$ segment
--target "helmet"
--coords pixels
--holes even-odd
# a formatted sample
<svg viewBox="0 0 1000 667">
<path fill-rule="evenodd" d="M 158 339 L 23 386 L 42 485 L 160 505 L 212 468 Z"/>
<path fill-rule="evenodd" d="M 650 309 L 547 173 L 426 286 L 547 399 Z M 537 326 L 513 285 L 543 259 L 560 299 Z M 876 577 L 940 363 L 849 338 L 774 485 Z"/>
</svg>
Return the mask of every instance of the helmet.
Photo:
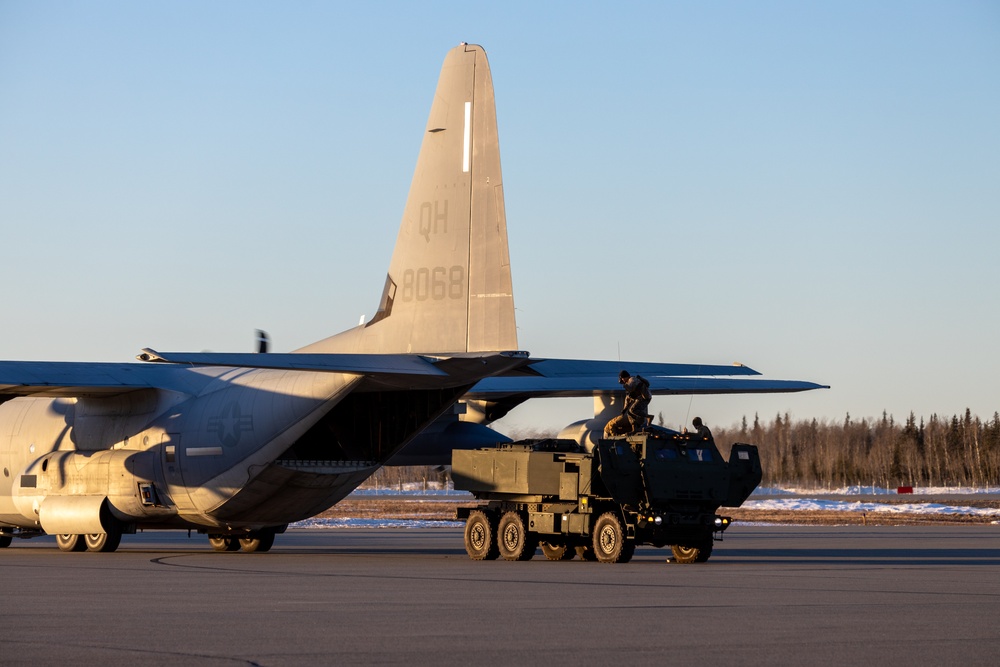
<svg viewBox="0 0 1000 667">
<path fill-rule="evenodd" d="M 628 371 L 626 370 L 622 370 L 619 375 L 619 383 L 623 383 L 631 377 Z"/>
<path fill-rule="evenodd" d="M 698 427 L 702 426 L 702 421 L 700 417 L 695 417 L 692 422 L 693 426 Z"/>
</svg>

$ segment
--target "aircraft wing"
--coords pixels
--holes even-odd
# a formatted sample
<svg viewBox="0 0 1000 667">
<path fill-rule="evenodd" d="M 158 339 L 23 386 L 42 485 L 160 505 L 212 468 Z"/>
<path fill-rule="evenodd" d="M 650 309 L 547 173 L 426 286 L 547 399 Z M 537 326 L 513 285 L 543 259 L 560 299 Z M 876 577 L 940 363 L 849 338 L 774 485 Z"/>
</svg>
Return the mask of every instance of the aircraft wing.
<svg viewBox="0 0 1000 667">
<path fill-rule="evenodd" d="M 71 397 L 112 395 L 140 389 L 163 388 L 169 381 L 162 369 L 133 363 L 4 361 L 0 361 L 0 401 L 17 396 Z"/>
<path fill-rule="evenodd" d="M 815 383 L 802 381 L 759 379 L 760 373 L 743 365 L 710 365 L 636 362 L 539 359 L 513 371 L 481 380 L 466 395 L 467 399 L 495 401 L 506 398 L 565 397 L 588 397 L 597 394 L 619 392 L 623 390 L 618 381 L 618 372 L 624 368 L 634 375 L 639 374 L 649 381 L 651 393 L 658 395 L 679 394 L 715 394 L 799 392 L 829 387 Z"/>
<path fill-rule="evenodd" d="M 146 348 L 137 358 L 142 361 L 208 366 L 220 366 L 364 374 L 426 375 L 448 375 L 428 359 L 420 355 L 395 354 L 265 353 L 162 353 Z"/>
<path fill-rule="evenodd" d="M 518 351 L 461 353 L 434 355 L 408 354 L 300 353 L 162 353 L 145 348 L 137 359 L 153 363 L 149 365 L 178 368 L 186 366 L 205 367 L 228 367 L 298 371 L 346 373 L 365 376 L 367 380 L 357 391 L 376 391 L 388 389 L 408 389 L 470 385 L 486 376 L 510 371 L 525 364 L 528 360 L 527 353 Z"/>
<path fill-rule="evenodd" d="M 107 396 L 145 389 L 166 389 L 187 393 L 196 393 L 212 376 L 177 371 L 186 367 L 235 367 L 349 373 L 370 376 L 389 383 L 405 377 L 424 376 L 428 382 L 447 382 L 451 374 L 466 375 L 471 371 L 482 378 L 481 365 L 488 362 L 498 370 L 522 364 L 523 360 L 515 354 L 483 355 L 458 355 L 439 358 L 400 354 L 324 354 L 158 353 L 148 349 L 138 356 L 140 360 L 160 363 L 66 362 L 0 361 L 0 402 L 19 396 L 72 397 Z"/>
<path fill-rule="evenodd" d="M 418 355 L 328 354 L 159 353 L 146 349 L 139 359 L 161 363 L 58 362 L 0 361 L 0 401 L 17 396 L 107 396 L 136 390 L 160 388 L 186 392 L 195 392 L 199 383 L 186 374 L 172 372 L 183 366 L 216 366 L 352 373 L 388 378 L 395 376 L 446 376 L 448 363 L 479 363 L 472 359 L 438 359 Z M 470 399 L 497 400 L 507 397 L 521 398 L 586 396 L 622 391 L 616 377 L 623 367 L 646 378 L 653 394 L 712 394 L 797 392 L 827 387 L 816 383 L 797 381 L 756 379 L 758 372 L 745 366 L 546 359 L 519 361 L 515 357 L 507 360 L 513 368 L 478 382 L 465 397 Z"/>
</svg>

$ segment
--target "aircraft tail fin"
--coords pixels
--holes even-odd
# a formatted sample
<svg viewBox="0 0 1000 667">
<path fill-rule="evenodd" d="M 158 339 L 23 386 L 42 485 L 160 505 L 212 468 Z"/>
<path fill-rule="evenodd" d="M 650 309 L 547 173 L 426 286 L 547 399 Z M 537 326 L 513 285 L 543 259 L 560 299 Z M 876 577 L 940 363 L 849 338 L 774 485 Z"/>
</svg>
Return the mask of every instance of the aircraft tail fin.
<svg viewBox="0 0 1000 667">
<path fill-rule="evenodd" d="M 350 338 L 352 351 L 386 353 L 450 353 L 517 350 L 517 343 L 493 86 L 485 51 L 479 46 L 463 44 L 449 52 L 443 64 L 377 315 L 363 326 L 301 350 L 313 352 L 337 352 Z"/>
</svg>

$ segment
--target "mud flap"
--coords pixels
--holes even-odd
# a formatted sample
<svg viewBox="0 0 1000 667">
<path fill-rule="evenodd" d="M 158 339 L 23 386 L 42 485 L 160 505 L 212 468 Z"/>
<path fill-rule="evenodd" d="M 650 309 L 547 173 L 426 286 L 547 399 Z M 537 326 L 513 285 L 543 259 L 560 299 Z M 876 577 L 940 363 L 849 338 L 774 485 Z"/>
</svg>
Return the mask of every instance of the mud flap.
<svg viewBox="0 0 1000 667">
<path fill-rule="evenodd" d="M 728 465 L 730 477 L 727 499 L 720 505 L 728 507 L 739 507 L 749 496 L 762 480 L 762 469 L 757 447 L 749 444 L 737 443 L 731 447 Z"/>
</svg>

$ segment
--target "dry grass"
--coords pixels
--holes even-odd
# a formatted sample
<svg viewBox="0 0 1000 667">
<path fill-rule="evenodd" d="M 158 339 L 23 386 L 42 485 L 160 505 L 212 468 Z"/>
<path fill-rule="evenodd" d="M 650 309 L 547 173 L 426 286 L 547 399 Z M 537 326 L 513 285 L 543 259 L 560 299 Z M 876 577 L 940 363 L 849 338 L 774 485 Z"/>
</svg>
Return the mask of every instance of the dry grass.
<svg viewBox="0 0 1000 667">
<path fill-rule="evenodd" d="M 455 520 L 457 508 L 461 506 L 474 506 L 476 501 L 428 500 L 418 498 L 396 497 L 381 498 L 377 497 L 366 497 L 362 498 L 346 498 L 332 508 L 320 514 L 319 518 L 370 518 L 430 520 Z"/>
</svg>

